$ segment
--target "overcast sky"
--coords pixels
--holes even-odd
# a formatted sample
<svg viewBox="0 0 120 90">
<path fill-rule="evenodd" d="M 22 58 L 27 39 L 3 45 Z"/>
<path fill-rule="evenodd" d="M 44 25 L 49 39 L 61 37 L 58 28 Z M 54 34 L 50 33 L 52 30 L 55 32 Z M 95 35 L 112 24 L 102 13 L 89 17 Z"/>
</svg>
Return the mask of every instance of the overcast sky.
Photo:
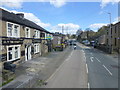
<svg viewBox="0 0 120 90">
<path fill-rule="evenodd" d="M 57 32 L 55 31 L 61 32 L 62 26 L 64 26 L 64 33 L 76 33 L 76 31 L 80 28 L 83 30 L 87 29 L 85 28 L 90 28 L 95 31 L 97 31 L 101 26 L 106 25 L 110 22 L 109 20 L 109 16 L 108 12 L 111 13 L 111 17 L 112 23 L 116 23 L 118 20 L 118 0 L 98 0 L 100 1 L 91 0 L 91 2 L 86 0 L 86 2 L 81 2 L 84 0 L 77 0 L 77 2 L 68 0 L 46 0 L 35 0 L 34 2 L 32 1 L 27 2 L 23 0 L 4 0 L 0 0 L 0 4 L 2 1 L 1 7 L 11 12 L 17 13 L 21 12 L 24 13 L 25 17 L 26 18 L 34 22 L 43 27 L 47 30 L 53 32 Z"/>
</svg>

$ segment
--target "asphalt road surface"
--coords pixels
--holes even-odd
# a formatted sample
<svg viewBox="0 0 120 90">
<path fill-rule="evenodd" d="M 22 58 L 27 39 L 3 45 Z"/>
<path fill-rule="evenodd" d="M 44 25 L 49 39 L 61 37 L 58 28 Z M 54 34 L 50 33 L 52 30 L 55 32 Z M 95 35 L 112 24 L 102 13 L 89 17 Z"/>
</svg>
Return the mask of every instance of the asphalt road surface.
<svg viewBox="0 0 120 90">
<path fill-rule="evenodd" d="M 118 88 L 118 78 L 119 80 L 118 71 L 118 62 L 117 58 L 113 58 L 110 56 L 99 50 L 93 48 L 87 47 L 78 43 L 77 45 L 77 49 L 72 51 L 72 52 L 69 56 L 62 64 L 52 75 L 47 81 L 49 83 L 43 88 Z"/>
<path fill-rule="evenodd" d="M 118 88 L 118 78 L 119 80 L 118 73 L 118 59 L 119 58 L 115 57 L 114 58 L 103 52 L 99 50 L 92 48 L 91 48 L 85 46 L 79 45 L 82 49 L 83 47 L 84 54 L 85 52 L 86 63 L 88 67 L 88 80 L 89 88 Z"/>
<path fill-rule="evenodd" d="M 49 88 L 87 88 L 87 83 L 88 81 L 87 76 L 88 78 L 87 74 L 85 60 L 84 54 L 81 48 L 79 47 L 77 47 L 77 49 L 72 51 L 72 52 L 69 56 L 63 63 L 47 81 L 49 83 L 44 87 Z"/>
</svg>

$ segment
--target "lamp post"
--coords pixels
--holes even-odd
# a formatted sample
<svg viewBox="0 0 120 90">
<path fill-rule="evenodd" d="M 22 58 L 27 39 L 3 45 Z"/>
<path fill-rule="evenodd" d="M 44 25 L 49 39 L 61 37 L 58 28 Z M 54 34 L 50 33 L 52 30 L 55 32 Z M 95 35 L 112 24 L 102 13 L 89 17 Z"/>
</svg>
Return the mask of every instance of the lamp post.
<svg viewBox="0 0 120 90">
<path fill-rule="evenodd" d="M 110 37 L 111 40 L 110 41 L 110 48 L 109 51 L 110 49 L 110 54 L 111 54 L 113 50 L 112 41 L 112 36 L 111 38 L 112 35 L 112 31 L 111 18 L 111 13 L 107 13 L 109 14 L 110 26 L 110 34 L 111 32 Z"/>
<path fill-rule="evenodd" d="M 64 26 L 62 26 L 62 35 L 61 44 L 62 52 L 63 50 L 63 36 L 64 30 Z"/>
</svg>

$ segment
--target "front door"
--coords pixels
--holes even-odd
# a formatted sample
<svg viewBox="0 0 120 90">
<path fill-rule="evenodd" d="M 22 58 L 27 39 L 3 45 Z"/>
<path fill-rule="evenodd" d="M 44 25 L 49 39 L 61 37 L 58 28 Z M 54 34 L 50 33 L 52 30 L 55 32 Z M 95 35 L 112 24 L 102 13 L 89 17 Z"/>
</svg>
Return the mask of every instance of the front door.
<svg viewBox="0 0 120 90">
<path fill-rule="evenodd" d="M 26 61 L 31 59 L 31 46 L 27 46 L 25 49 L 25 59 Z"/>
</svg>

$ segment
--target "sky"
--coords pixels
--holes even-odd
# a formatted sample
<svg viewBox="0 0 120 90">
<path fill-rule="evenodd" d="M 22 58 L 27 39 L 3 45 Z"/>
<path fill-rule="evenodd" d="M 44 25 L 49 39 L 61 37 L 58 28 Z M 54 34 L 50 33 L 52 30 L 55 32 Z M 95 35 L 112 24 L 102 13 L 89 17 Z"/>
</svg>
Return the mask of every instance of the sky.
<svg viewBox="0 0 120 90">
<path fill-rule="evenodd" d="M 15 0 L 0 0 L 0 7 L 10 12 L 19 13 L 24 13 L 24 16 L 25 18 L 30 20 L 41 26 L 47 30 L 51 32 L 62 32 L 62 30 L 63 28 L 65 35 L 66 33 L 71 34 L 75 34 L 78 29 L 80 29 L 84 30 L 87 28 L 89 28 L 95 31 L 96 31 L 101 27 L 110 23 L 110 17 L 108 13 L 111 13 L 111 22 L 113 23 L 117 23 L 119 18 L 120 18 L 118 14 L 118 6 L 118 0 L 109 0 L 87 1 L 87 0 L 83 2 L 82 0 L 79 0 L 75 2 L 75 0 L 74 1 L 66 0 L 46 0 L 48 1 L 42 0 L 35 0 L 33 3 L 33 1 Z"/>
</svg>

